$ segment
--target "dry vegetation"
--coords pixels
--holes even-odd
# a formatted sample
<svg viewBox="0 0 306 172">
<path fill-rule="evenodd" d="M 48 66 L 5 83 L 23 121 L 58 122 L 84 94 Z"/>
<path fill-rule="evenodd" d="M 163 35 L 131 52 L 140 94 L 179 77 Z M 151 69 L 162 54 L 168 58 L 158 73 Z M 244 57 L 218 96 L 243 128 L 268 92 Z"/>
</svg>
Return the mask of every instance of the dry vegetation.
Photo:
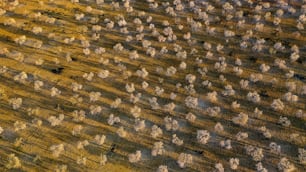
<svg viewBox="0 0 306 172">
<path fill-rule="evenodd" d="M 260 172 L 271 171 L 305 171 L 306 155 L 306 52 L 305 41 L 306 5 L 304 0 L 278 1 L 216 0 L 205 1 L 199 0 L 19 0 L 0 0 L 0 171 L 94 171 L 157 171 L 161 172 L 174 171 L 256 171 Z"/>
</svg>

